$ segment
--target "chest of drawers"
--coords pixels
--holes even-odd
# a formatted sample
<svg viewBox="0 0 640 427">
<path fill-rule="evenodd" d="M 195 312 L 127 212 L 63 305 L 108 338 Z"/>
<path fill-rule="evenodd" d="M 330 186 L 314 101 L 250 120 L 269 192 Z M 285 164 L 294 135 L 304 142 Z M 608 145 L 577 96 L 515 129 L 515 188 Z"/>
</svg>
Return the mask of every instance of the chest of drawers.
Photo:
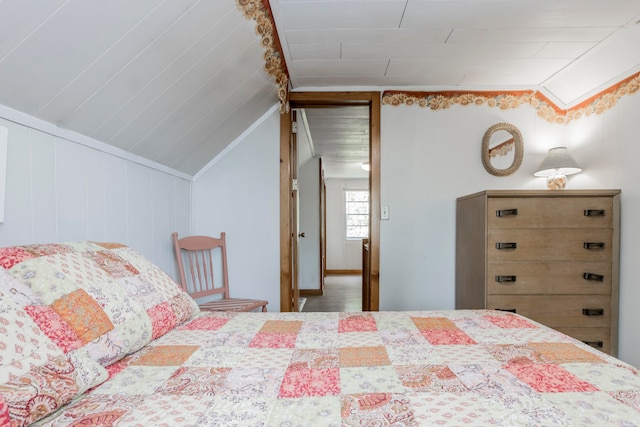
<svg viewBox="0 0 640 427">
<path fill-rule="evenodd" d="M 560 191 L 536 190 L 491 190 L 458 198 L 456 213 L 456 309 L 483 308 L 513 311 L 565 333 L 612 355 L 617 355 L 619 251 L 619 190 L 564 190 Z"/>
</svg>

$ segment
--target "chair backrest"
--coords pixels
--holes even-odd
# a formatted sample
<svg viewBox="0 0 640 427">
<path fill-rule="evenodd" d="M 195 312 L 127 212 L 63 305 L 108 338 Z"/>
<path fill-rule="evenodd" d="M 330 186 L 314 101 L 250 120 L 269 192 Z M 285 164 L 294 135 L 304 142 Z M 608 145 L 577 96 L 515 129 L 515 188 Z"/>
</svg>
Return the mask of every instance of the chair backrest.
<svg viewBox="0 0 640 427">
<path fill-rule="evenodd" d="M 229 298 L 229 289 L 227 265 L 225 233 L 223 231 L 220 238 L 205 236 L 191 236 L 178 238 L 178 232 L 172 234 L 181 287 L 186 292 L 194 298 L 198 298 L 212 295 L 221 294 L 223 298 Z M 221 266 L 221 274 L 217 275 L 222 283 L 217 283 L 214 279 L 218 270 L 213 266 Z"/>
</svg>

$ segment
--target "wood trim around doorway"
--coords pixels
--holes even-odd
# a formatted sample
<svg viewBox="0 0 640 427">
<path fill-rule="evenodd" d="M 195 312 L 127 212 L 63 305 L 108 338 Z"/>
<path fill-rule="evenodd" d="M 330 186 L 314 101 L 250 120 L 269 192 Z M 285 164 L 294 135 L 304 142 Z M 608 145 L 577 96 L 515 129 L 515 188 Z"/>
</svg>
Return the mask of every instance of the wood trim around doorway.
<svg viewBox="0 0 640 427">
<path fill-rule="evenodd" d="M 323 294 L 323 290 L 321 289 L 300 289 L 299 291 L 301 296 L 322 296 Z"/>
<path fill-rule="evenodd" d="M 280 282 L 281 286 L 280 299 L 280 311 L 291 311 L 292 303 L 292 291 L 291 287 L 292 279 L 292 261 L 291 236 L 292 230 L 289 215 L 291 207 L 291 177 L 290 144 L 291 122 L 290 112 L 280 115 L 280 267 Z"/>
<path fill-rule="evenodd" d="M 370 234 L 369 239 L 370 261 L 370 288 L 369 301 L 363 303 L 363 310 L 370 311 L 379 311 L 379 276 L 380 254 L 380 111 L 381 105 L 380 92 L 291 92 L 288 97 L 291 108 L 301 108 L 315 106 L 341 106 L 370 105 L 370 143 L 369 158 L 371 167 L 369 187 L 370 195 Z M 281 266 L 280 281 L 280 291 L 281 311 L 290 311 L 292 295 L 292 256 L 290 244 L 291 234 L 291 226 L 289 216 L 291 205 L 291 167 L 289 147 L 289 137 L 291 129 L 290 114 L 282 114 L 280 126 L 280 258 Z"/>
<path fill-rule="evenodd" d="M 334 269 L 332 270 L 327 270 L 326 273 L 328 275 L 360 275 L 362 274 L 362 270 L 358 270 L 348 269 L 347 270 L 341 269 Z"/>
</svg>

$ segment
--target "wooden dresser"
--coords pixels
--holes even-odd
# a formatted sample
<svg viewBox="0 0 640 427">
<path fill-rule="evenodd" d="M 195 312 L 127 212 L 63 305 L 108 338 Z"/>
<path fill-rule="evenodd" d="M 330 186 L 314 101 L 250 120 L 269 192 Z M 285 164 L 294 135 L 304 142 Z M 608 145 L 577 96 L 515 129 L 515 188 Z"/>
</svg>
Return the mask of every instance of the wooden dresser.
<svg viewBox="0 0 640 427">
<path fill-rule="evenodd" d="M 491 190 L 457 198 L 456 239 L 456 309 L 485 308 L 512 311 L 554 328 L 612 355 L 617 356 L 619 255 L 619 190 Z"/>
</svg>

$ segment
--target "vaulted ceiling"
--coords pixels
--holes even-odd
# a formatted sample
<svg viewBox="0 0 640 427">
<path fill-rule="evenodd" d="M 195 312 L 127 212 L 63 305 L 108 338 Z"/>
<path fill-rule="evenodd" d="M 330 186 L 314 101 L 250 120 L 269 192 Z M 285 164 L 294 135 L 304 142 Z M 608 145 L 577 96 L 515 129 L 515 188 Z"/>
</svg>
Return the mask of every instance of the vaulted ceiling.
<svg viewBox="0 0 640 427">
<path fill-rule="evenodd" d="M 244 17 L 233 0 L 108 0 L 5 0 L 0 3 L 0 104 L 119 148 L 188 174 L 196 173 L 278 100 L 272 77 L 264 71 L 263 49 L 255 32 L 255 22 Z"/>
<path fill-rule="evenodd" d="M 538 89 L 563 108 L 569 106 L 640 70 L 640 0 L 315 0 L 108 0 L 4 0 L 0 2 L 0 117 L 11 117 L 22 113 L 134 154 L 189 175 L 196 173 L 283 97 L 282 83 L 291 90 L 443 90 L 489 90 Z M 338 110 L 306 112 L 317 155 L 326 155 L 323 140 L 333 144 L 332 149 L 348 143 L 320 131 L 336 133 L 331 112 L 346 123 L 349 116 Z M 275 22 L 276 34 L 264 30 Z M 362 118 L 353 117 L 353 125 L 362 124 Z"/>
</svg>

